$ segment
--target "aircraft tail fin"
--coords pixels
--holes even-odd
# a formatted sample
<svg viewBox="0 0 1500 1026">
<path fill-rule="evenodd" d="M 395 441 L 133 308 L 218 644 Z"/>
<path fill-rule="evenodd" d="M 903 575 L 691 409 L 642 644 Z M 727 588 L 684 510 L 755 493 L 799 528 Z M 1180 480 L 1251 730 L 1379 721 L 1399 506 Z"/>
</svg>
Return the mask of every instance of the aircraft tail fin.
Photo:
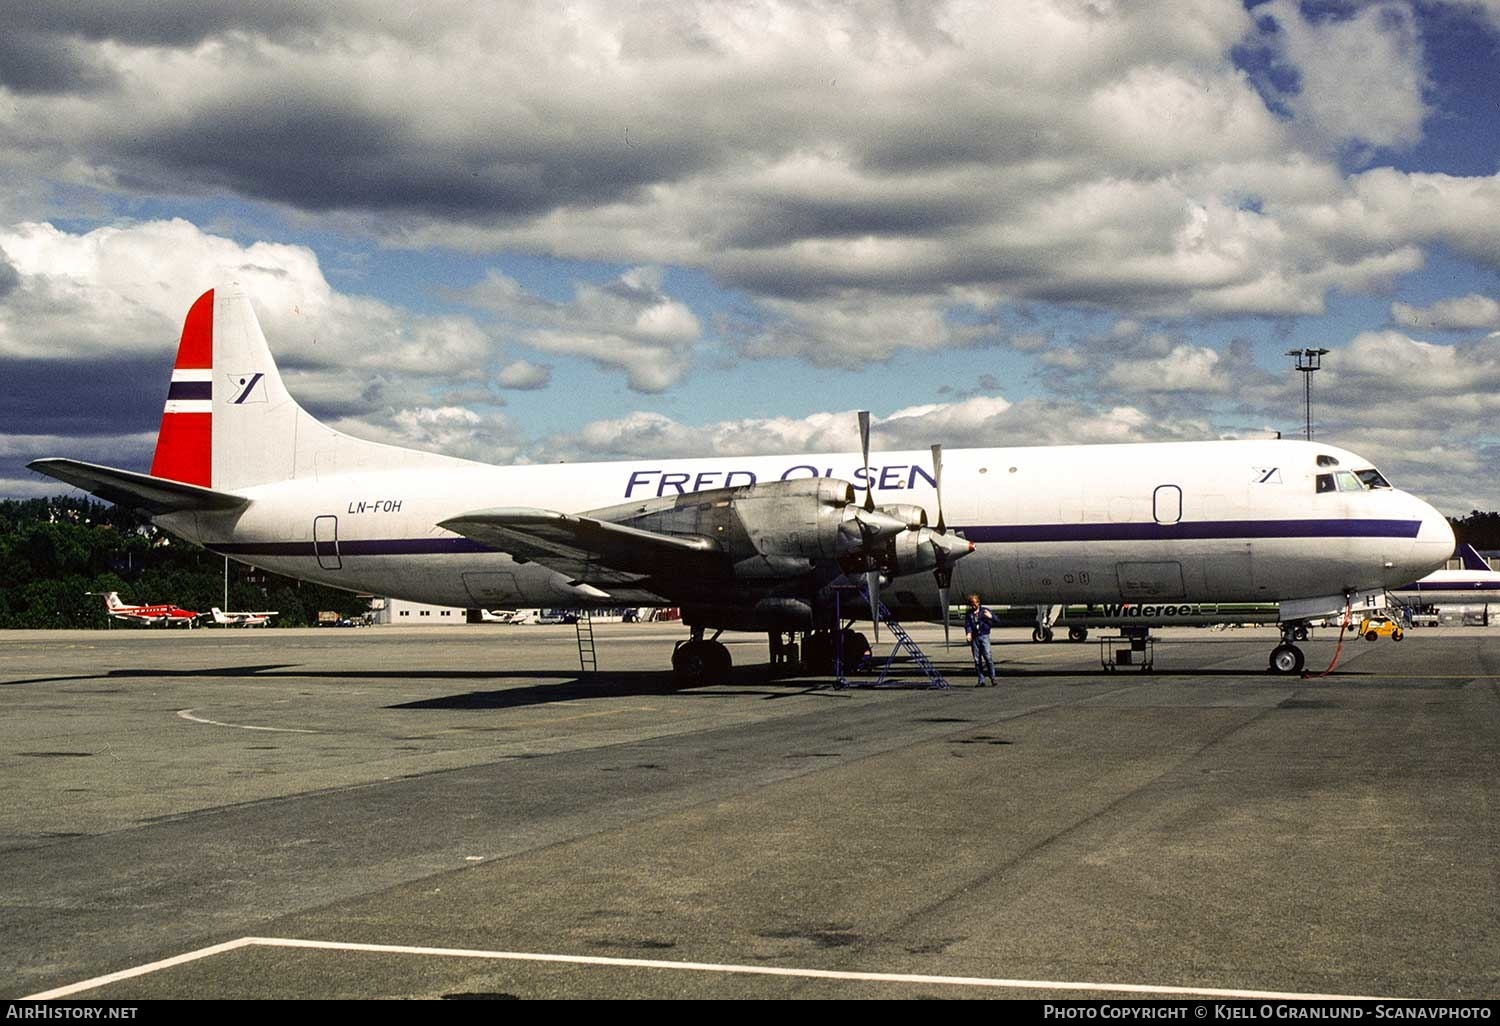
<svg viewBox="0 0 1500 1026">
<path fill-rule="evenodd" d="M 124 606 L 119 597 L 118 592 L 110 591 L 104 595 L 106 610 L 112 612 Z"/>
<path fill-rule="evenodd" d="M 285 387 L 247 294 L 236 284 L 207 291 L 194 302 L 185 319 L 150 476 L 219 491 L 232 491 L 259 484 L 367 470 L 462 465 L 464 460 L 357 439 L 323 425 L 298 405 Z"/>
<path fill-rule="evenodd" d="M 1491 568 L 1488 563 L 1472 544 L 1460 544 L 1458 554 L 1461 560 L 1462 569 L 1490 572 Z"/>
</svg>

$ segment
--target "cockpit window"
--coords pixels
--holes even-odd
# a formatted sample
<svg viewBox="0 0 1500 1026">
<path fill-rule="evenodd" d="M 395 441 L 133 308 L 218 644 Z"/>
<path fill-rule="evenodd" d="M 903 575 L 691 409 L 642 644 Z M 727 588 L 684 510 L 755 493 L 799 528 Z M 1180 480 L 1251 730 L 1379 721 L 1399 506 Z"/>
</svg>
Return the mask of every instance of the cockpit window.
<svg viewBox="0 0 1500 1026">
<path fill-rule="evenodd" d="M 1317 457 L 1316 462 L 1319 467 L 1339 466 L 1339 462 L 1337 458 L 1324 454 Z"/>
<path fill-rule="evenodd" d="M 1367 472 L 1375 475 L 1382 484 L 1373 484 L 1366 481 L 1363 474 L 1352 471 L 1339 470 L 1333 473 L 1316 475 L 1316 490 L 1319 494 L 1336 491 L 1345 492 L 1359 492 L 1375 487 L 1390 487 L 1373 469 Z"/>
<path fill-rule="evenodd" d="M 1366 487 L 1371 489 L 1392 487 L 1379 471 L 1373 468 L 1366 468 L 1355 472 Z"/>
</svg>

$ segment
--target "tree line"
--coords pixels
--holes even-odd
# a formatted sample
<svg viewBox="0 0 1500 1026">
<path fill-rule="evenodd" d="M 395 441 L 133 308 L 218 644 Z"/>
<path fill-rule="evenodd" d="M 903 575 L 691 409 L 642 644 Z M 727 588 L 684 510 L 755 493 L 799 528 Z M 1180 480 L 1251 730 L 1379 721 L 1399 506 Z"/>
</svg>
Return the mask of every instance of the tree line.
<svg viewBox="0 0 1500 1026">
<path fill-rule="evenodd" d="M 202 612 L 224 603 L 224 559 L 166 533 L 132 511 L 88 499 L 62 496 L 44 499 L 0 500 L 0 628 L 104 628 L 111 624 L 104 611 L 103 593 L 116 590 L 126 603 L 170 603 Z M 293 627 L 315 625 L 318 611 L 333 610 L 347 617 L 364 612 L 368 602 L 349 592 L 300 581 L 229 561 L 229 609 L 280 611 L 272 625 Z"/>
</svg>

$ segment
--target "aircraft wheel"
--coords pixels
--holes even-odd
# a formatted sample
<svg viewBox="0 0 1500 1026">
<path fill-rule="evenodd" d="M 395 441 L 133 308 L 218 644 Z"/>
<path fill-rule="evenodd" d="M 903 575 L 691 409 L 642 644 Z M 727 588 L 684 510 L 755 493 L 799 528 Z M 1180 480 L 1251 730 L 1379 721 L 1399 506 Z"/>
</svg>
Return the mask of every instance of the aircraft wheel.
<svg viewBox="0 0 1500 1026">
<path fill-rule="evenodd" d="M 1309 628 L 1305 625 L 1299 625 L 1293 629 L 1293 639 L 1297 641 L 1304 641 L 1308 640 L 1310 633 Z"/>
<path fill-rule="evenodd" d="M 1035 642 L 1049 642 L 1053 640 L 1053 632 L 1050 627 L 1036 627 L 1032 633 L 1032 640 Z"/>
<path fill-rule="evenodd" d="M 732 669 L 732 658 L 728 649 L 723 643 L 714 641 L 703 643 L 709 647 L 709 673 L 714 679 L 713 683 L 725 683 Z"/>
<path fill-rule="evenodd" d="M 672 655 L 672 666 L 677 683 L 682 686 L 696 686 L 707 682 L 712 677 L 716 675 L 718 659 L 715 649 L 723 649 L 722 645 L 705 641 L 688 641 L 677 646 Z M 727 662 L 729 653 L 724 649 L 722 658 Z"/>
<path fill-rule="evenodd" d="M 1370 642 L 1375 642 L 1378 638 L 1378 632 L 1374 630 L 1370 630 L 1365 634 L 1365 639 Z"/>
<path fill-rule="evenodd" d="M 1081 627 L 1074 627 L 1069 629 L 1069 637 L 1072 642 L 1082 642 L 1086 640 L 1088 635 L 1088 629 Z"/>
<path fill-rule="evenodd" d="M 1305 657 L 1301 650 L 1293 644 L 1282 644 L 1273 649 L 1269 662 L 1269 668 L 1273 673 L 1284 674 L 1294 674 L 1301 671 L 1305 663 Z"/>
</svg>

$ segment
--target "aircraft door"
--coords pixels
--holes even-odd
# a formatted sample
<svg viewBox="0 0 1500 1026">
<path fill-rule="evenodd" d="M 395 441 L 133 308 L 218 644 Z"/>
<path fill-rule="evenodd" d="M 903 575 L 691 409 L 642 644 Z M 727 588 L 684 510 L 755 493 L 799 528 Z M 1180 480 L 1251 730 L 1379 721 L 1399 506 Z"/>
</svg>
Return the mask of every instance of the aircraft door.
<svg viewBox="0 0 1500 1026">
<path fill-rule="evenodd" d="M 1181 521 L 1183 508 L 1181 489 L 1177 485 L 1158 485 L 1153 494 L 1154 517 L 1158 524 L 1175 524 Z"/>
<path fill-rule="evenodd" d="M 313 528 L 313 548 L 320 568 L 327 570 L 340 570 L 342 566 L 337 534 L 337 517 L 333 515 L 320 515 L 315 518 Z"/>
</svg>

